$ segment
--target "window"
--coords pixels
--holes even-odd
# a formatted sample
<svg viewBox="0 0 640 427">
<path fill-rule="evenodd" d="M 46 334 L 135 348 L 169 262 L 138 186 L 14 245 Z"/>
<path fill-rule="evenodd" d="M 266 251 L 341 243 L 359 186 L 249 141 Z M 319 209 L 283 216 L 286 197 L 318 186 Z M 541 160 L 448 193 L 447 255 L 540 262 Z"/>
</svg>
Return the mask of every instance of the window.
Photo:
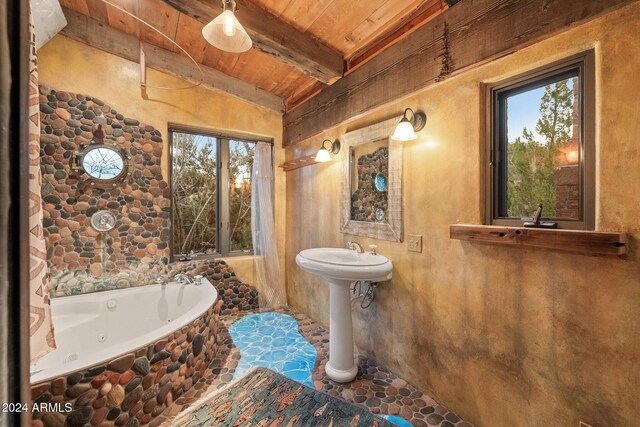
<svg viewBox="0 0 640 427">
<path fill-rule="evenodd" d="M 170 129 L 171 151 L 171 176 L 172 254 L 175 259 L 234 255 L 252 253 L 251 217 L 251 175 L 256 142 L 177 128 Z"/>
<path fill-rule="evenodd" d="M 558 228 L 593 229 L 595 220 L 594 121 L 594 53 L 589 51 L 543 69 L 488 87 L 488 121 L 487 125 L 488 153 L 487 217 L 490 224 L 522 226 L 522 218 L 533 216 L 539 204 L 543 205 L 543 219 L 559 223 Z"/>
</svg>

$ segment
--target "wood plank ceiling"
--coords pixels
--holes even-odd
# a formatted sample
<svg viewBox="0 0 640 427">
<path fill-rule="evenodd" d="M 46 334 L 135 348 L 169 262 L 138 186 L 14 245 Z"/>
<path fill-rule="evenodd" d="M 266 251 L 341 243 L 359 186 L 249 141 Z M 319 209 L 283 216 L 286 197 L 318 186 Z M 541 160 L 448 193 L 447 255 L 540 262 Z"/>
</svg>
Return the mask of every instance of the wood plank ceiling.
<svg viewBox="0 0 640 427">
<path fill-rule="evenodd" d="M 321 54 L 344 60 L 343 72 L 349 73 L 350 69 L 360 65 L 422 24 L 445 10 L 452 0 L 250 0 L 238 0 L 238 17 L 242 23 L 242 13 L 265 14 L 266 18 L 281 20 L 287 28 L 291 27 L 289 34 L 297 34 L 309 38 L 312 47 Z M 269 46 L 265 48 L 254 41 L 255 48 L 241 54 L 225 53 L 208 44 L 200 34 L 205 23 L 212 18 L 206 14 L 221 13 L 220 0 L 108 0 L 152 24 L 178 43 L 199 63 L 251 84 L 284 99 L 286 108 L 290 109 L 343 75 L 340 71 L 328 82 L 325 74 L 319 77 L 290 59 L 288 55 L 271 54 Z M 132 18 L 98 0 L 60 0 L 61 6 L 92 18 L 115 29 L 136 36 L 146 42 L 176 53 L 180 53 L 173 45 L 157 33 L 140 24 Z M 283 44 L 290 42 L 282 39 Z"/>
</svg>

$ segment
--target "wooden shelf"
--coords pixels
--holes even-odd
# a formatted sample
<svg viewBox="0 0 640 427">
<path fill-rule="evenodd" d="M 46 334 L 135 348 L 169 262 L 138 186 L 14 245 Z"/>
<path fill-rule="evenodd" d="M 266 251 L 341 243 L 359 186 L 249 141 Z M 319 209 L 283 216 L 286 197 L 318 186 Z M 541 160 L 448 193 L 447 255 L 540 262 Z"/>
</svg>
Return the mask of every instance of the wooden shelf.
<svg viewBox="0 0 640 427">
<path fill-rule="evenodd" d="M 625 254 L 627 249 L 626 243 L 628 239 L 625 232 L 605 232 L 559 229 L 550 229 L 464 224 L 452 224 L 450 228 L 450 238 L 460 240 L 529 247 L 535 247 L 568 251 L 591 255 L 615 255 L 620 256 Z"/>
<path fill-rule="evenodd" d="M 286 172 L 288 172 L 300 168 L 319 163 L 315 161 L 316 153 L 308 156 L 286 162 L 279 166 Z"/>
</svg>

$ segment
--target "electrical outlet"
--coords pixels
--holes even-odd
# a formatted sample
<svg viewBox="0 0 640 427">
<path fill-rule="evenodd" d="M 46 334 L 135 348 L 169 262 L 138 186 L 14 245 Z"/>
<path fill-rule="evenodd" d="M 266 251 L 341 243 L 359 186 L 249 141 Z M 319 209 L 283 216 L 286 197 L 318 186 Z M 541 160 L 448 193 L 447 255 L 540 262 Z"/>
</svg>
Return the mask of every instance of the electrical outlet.
<svg viewBox="0 0 640 427">
<path fill-rule="evenodd" d="M 422 236 L 420 235 L 408 235 L 408 251 L 416 252 L 421 253 L 422 251 Z"/>
</svg>

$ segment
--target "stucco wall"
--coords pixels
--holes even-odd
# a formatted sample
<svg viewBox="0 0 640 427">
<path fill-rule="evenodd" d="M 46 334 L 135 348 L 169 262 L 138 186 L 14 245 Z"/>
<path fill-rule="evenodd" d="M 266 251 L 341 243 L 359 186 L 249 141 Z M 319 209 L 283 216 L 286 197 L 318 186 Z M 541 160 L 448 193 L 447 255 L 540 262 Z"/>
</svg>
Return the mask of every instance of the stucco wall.
<svg viewBox="0 0 640 427">
<path fill-rule="evenodd" d="M 353 309 L 355 341 L 359 348 L 416 385 L 430 391 L 435 398 L 478 426 L 577 426 L 580 419 L 596 426 L 637 426 L 640 409 L 637 396 L 640 385 L 640 260 L 635 247 L 640 234 L 638 211 L 640 204 L 640 79 L 640 2 L 473 70 L 467 71 L 385 108 L 311 138 L 286 152 L 289 160 L 314 152 L 324 138 L 335 139 L 348 131 L 400 114 L 406 106 L 425 111 L 429 120 L 417 140 L 404 144 L 404 234 L 421 234 L 425 240 L 422 254 L 407 252 L 407 245 L 354 237 L 365 247 L 372 242 L 394 262 L 393 281 L 380 286 L 375 303 L 369 310 Z M 558 251 L 512 248 L 449 240 L 449 223 L 482 223 L 483 201 L 483 101 L 480 84 L 498 81 L 594 47 L 597 59 L 597 230 L 628 230 L 632 252 L 627 260 L 583 256 Z M 342 246 L 354 236 L 340 234 L 341 162 L 349 154 L 343 149 L 337 161 L 298 169 L 287 174 L 287 284 L 290 304 L 328 325 L 328 287 L 318 278 L 302 272 L 295 264 L 295 255 L 305 247 Z"/>
<path fill-rule="evenodd" d="M 200 87 L 187 90 L 164 90 L 148 88 L 144 94 L 139 87 L 139 65 L 58 35 L 38 51 L 38 59 L 40 83 L 64 91 L 90 94 L 107 102 L 110 106 L 128 117 L 135 117 L 153 125 L 161 131 L 166 145 L 170 143 L 168 139 L 168 123 L 182 124 L 220 132 L 240 132 L 274 138 L 276 166 L 284 161 L 284 150 L 280 148 L 282 139 L 282 118 L 280 114 L 251 104 L 222 93 Z M 276 167 L 275 185 L 275 212 L 278 249 L 284 254 L 285 177 L 281 169 Z M 253 257 L 244 256 L 227 258 L 240 278 L 249 283 L 254 283 Z M 186 86 L 184 81 L 148 68 L 146 81 L 150 85 L 175 87 Z M 162 167 L 164 178 L 168 179 L 169 162 L 167 150 L 163 150 Z"/>
</svg>

